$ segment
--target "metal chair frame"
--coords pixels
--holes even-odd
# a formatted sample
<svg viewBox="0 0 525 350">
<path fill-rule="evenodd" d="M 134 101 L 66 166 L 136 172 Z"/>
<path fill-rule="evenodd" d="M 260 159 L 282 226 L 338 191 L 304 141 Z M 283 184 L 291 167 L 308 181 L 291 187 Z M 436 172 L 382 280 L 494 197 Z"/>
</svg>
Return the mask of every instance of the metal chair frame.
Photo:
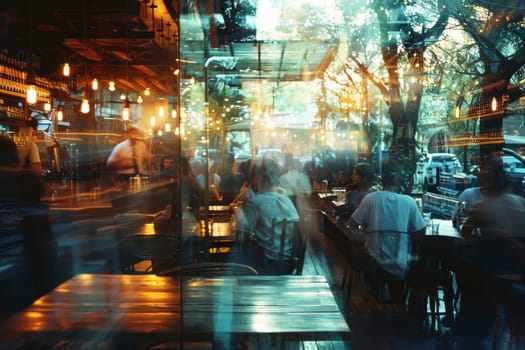
<svg viewBox="0 0 525 350">
<path fill-rule="evenodd" d="M 143 271 L 136 271 L 133 264 L 126 266 L 122 266 L 123 272 L 134 273 L 140 272 L 147 273 L 155 273 L 164 268 L 164 265 L 174 266 L 178 265 L 178 260 L 180 243 L 178 237 L 174 235 L 161 235 L 157 234 L 153 235 L 132 234 L 125 237 L 121 240 L 121 252 L 135 258 L 138 262 L 146 260 L 151 261 L 151 265 Z"/>
</svg>

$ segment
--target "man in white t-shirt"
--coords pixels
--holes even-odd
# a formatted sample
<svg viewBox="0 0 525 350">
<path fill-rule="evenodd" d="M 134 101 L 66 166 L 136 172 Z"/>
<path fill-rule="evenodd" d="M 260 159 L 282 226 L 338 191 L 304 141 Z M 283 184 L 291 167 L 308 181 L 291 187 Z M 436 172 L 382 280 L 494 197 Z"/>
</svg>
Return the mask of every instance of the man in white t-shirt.
<svg viewBox="0 0 525 350">
<path fill-rule="evenodd" d="M 396 163 L 388 160 L 382 167 L 382 190 L 373 192 L 366 195 L 351 216 L 349 223 L 354 229 L 361 227 L 364 233 L 366 250 L 370 258 L 377 263 L 386 272 L 395 279 L 401 280 L 405 278 L 409 268 L 411 249 L 411 235 L 424 235 L 427 227 L 414 199 L 410 196 L 398 193 L 401 177 L 401 172 Z M 402 290 L 397 290 L 399 286 L 390 286 L 393 300 L 401 298 Z M 392 289 L 396 289 L 395 294 Z"/>
<path fill-rule="evenodd" d="M 147 152 L 146 145 L 137 138 L 137 129 L 131 126 L 127 131 L 126 139 L 116 145 L 109 156 L 106 163 L 108 168 L 117 170 L 120 177 L 124 180 L 132 176 L 141 174 L 145 174 L 147 161 Z"/>
</svg>

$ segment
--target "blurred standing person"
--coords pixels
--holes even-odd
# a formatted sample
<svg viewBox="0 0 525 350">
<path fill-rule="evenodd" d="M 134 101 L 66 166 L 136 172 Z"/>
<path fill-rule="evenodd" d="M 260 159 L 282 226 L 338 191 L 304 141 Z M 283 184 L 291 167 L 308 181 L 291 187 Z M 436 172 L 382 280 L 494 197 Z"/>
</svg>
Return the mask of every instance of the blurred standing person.
<svg viewBox="0 0 525 350">
<path fill-rule="evenodd" d="M 218 173 L 218 163 L 214 161 L 208 161 L 208 193 L 212 196 L 208 198 L 213 201 L 222 201 L 223 197 L 219 191 L 221 181 L 221 177 Z M 206 188 L 206 175 L 203 170 L 200 174 L 198 174 L 196 178 L 200 188 L 202 199 Z"/>
<path fill-rule="evenodd" d="M 312 187 L 309 178 L 302 170 L 301 164 L 299 160 L 291 158 L 287 158 L 286 171 L 287 172 L 280 177 L 280 186 L 285 189 L 288 195 L 296 207 L 298 208 L 304 204 L 312 194 Z"/>
<path fill-rule="evenodd" d="M 8 138 L 0 135 L 0 179 L 3 185 L 0 191 L 0 233 L 4 239 L 10 236 L 16 242 L 16 236 L 21 235 L 21 251 L 29 260 L 30 274 L 33 287 L 32 298 L 36 298 L 44 294 L 53 288 L 55 283 L 56 243 L 52 229 L 47 205 L 41 199 L 45 192 L 45 187 L 41 175 L 27 169 L 20 169 L 17 148 L 14 142 Z"/>
<path fill-rule="evenodd" d="M 118 173 L 120 180 L 127 181 L 130 177 L 143 174 L 146 174 L 148 155 L 147 149 L 145 143 L 138 139 L 138 130 L 134 127 L 129 127 L 124 134 L 125 139 L 116 145 L 111 152 L 106 163 L 107 167 L 111 169 L 115 169 Z"/>
<path fill-rule="evenodd" d="M 294 268 L 291 261 L 280 264 L 278 260 L 281 239 L 280 235 L 274 235 L 272 228 L 273 221 L 282 219 L 299 220 L 298 212 L 289 198 L 285 195 L 277 192 L 279 183 L 279 165 L 271 158 L 261 158 L 256 161 L 252 173 L 252 181 L 251 188 L 246 189 L 242 205 L 236 214 L 237 230 L 240 235 L 250 235 L 254 232 L 256 244 L 261 248 L 263 253 L 261 266 L 257 266 L 261 273 L 268 274 L 287 274 Z M 285 240 L 284 257 L 290 257 L 292 249 L 291 240 Z"/>
</svg>

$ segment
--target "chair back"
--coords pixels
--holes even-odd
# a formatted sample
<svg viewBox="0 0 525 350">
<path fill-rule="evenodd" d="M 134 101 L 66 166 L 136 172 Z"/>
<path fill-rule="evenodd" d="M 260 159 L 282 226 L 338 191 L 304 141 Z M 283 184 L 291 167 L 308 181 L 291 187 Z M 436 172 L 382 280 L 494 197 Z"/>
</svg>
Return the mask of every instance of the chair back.
<svg viewBox="0 0 525 350">
<path fill-rule="evenodd" d="M 180 274 L 184 276 L 213 277 L 214 276 L 235 276 L 258 275 L 258 271 L 252 267 L 244 264 L 225 262 L 202 262 L 200 263 L 191 263 L 178 266 L 158 272 L 157 275 L 162 276 L 176 276 Z"/>
<path fill-rule="evenodd" d="M 382 231 L 367 232 L 365 244 L 370 255 L 380 266 L 384 271 L 394 279 L 404 280 L 410 268 L 410 264 L 412 259 L 412 243 L 410 235 L 406 232 L 387 230 Z"/>
<path fill-rule="evenodd" d="M 121 242 L 121 252 L 135 258 L 139 261 L 148 260 L 152 262 L 151 268 L 152 272 L 156 272 L 160 269 L 167 266 L 173 266 L 178 265 L 178 261 L 180 243 L 178 237 L 174 235 L 165 235 L 155 234 L 151 235 L 139 234 L 131 234 L 124 237 Z M 132 267 L 130 270 L 134 270 Z"/>
<path fill-rule="evenodd" d="M 298 219 L 284 219 L 274 219 L 272 223 L 272 233 L 273 237 L 279 237 L 280 241 L 278 258 L 278 262 L 284 265 L 290 263 L 292 267 L 291 273 L 298 275 L 301 275 L 304 264 L 304 260 L 306 251 L 306 240 L 300 229 Z M 288 254 L 285 247 L 291 247 L 291 252 Z"/>
</svg>

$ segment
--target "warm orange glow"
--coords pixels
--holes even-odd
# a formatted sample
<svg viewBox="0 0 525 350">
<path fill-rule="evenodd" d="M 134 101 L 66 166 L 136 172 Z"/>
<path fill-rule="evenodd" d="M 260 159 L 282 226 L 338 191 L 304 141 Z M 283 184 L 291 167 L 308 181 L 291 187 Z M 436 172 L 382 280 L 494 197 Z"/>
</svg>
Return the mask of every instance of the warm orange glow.
<svg viewBox="0 0 525 350">
<path fill-rule="evenodd" d="M 83 99 L 82 101 L 81 108 L 81 113 L 85 114 L 89 113 L 90 109 L 89 102 L 87 99 Z"/>
<path fill-rule="evenodd" d="M 58 121 L 62 121 L 63 119 L 63 107 L 61 106 L 59 106 L 57 112 L 57 119 Z"/>
<path fill-rule="evenodd" d="M 98 80 L 99 79 L 95 78 L 92 81 L 92 90 L 94 90 L 94 91 L 98 90 Z"/>
<path fill-rule="evenodd" d="M 67 63 L 65 63 L 63 67 L 63 76 L 65 77 L 69 77 L 70 75 L 70 65 Z"/>
<path fill-rule="evenodd" d="M 36 88 L 34 85 L 30 85 L 27 90 L 27 94 L 26 99 L 29 104 L 33 104 L 37 102 L 37 93 Z"/>
<path fill-rule="evenodd" d="M 496 97 L 493 97 L 491 101 L 491 108 L 492 112 L 495 112 L 498 108 L 498 102 Z"/>
</svg>

